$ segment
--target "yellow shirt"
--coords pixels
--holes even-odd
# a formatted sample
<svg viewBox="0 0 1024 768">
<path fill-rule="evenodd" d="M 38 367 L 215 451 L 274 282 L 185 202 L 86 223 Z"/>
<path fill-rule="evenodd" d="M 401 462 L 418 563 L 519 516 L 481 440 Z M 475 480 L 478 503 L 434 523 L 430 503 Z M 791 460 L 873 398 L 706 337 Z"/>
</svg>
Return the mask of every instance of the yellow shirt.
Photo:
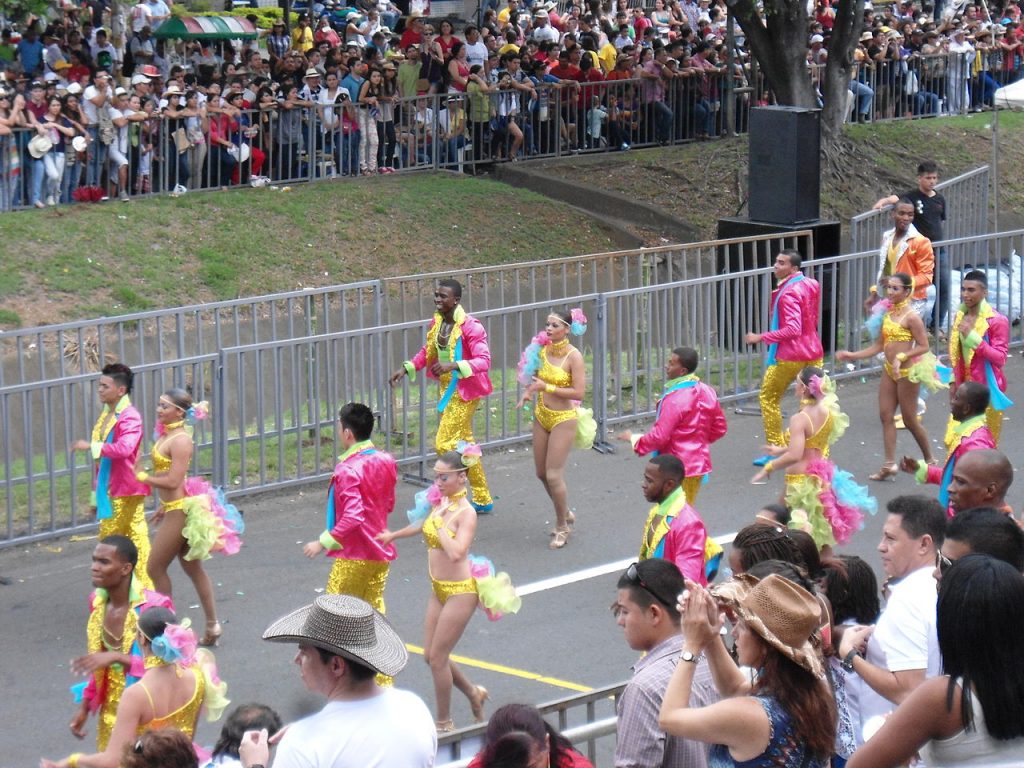
<svg viewBox="0 0 1024 768">
<path fill-rule="evenodd" d="M 499 55 L 503 55 L 509 52 L 519 53 L 520 47 L 512 43 L 507 43 L 498 50 Z"/>
<path fill-rule="evenodd" d="M 308 26 L 304 28 L 298 26 L 292 33 L 292 47 L 304 53 L 305 53 L 314 47 L 314 38 L 312 29 Z"/>
<path fill-rule="evenodd" d="M 615 68 L 618 52 L 614 45 L 608 41 L 600 50 L 598 54 L 598 58 L 602 69 L 605 75 L 609 73 Z"/>
</svg>

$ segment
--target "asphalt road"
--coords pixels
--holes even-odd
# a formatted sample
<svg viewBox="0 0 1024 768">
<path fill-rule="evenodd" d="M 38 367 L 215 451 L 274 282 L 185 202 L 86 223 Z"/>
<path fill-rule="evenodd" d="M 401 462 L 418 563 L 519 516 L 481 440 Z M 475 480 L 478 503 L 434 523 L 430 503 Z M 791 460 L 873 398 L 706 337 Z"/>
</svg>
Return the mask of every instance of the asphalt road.
<svg viewBox="0 0 1024 768">
<path fill-rule="evenodd" d="M 571 503 L 579 522 L 566 549 L 549 551 L 550 505 L 533 473 L 532 456 L 527 446 L 484 457 L 496 500 L 496 514 L 481 518 L 473 551 L 487 555 L 527 591 L 520 614 L 490 623 L 482 613 L 475 616 L 455 652 L 468 660 L 469 677 L 491 690 L 491 708 L 511 701 L 544 702 L 627 679 L 636 654 L 626 646 L 609 610 L 619 572 L 610 566 L 636 555 L 647 507 L 639 488 L 644 460 L 633 456 L 621 442 L 616 455 L 574 451 L 567 472 Z M 83 745 L 72 737 L 67 726 L 72 713 L 68 661 L 83 652 L 92 540 L 57 540 L 0 552 L 0 576 L 11 583 L 0 587 L 0 712 L 0 768 L 36 766 L 41 756 L 58 758 L 94 746 L 92 734 Z M 288 720 L 318 709 L 322 702 L 304 690 L 293 662 L 294 648 L 260 641 L 262 630 L 275 618 L 312 600 L 322 590 L 330 565 L 326 559 L 306 560 L 300 546 L 323 530 L 323 487 L 241 500 L 247 526 L 244 550 L 234 557 L 208 560 L 226 633 L 216 656 L 234 704 L 255 701 L 271 704 Z M 760 418 L 728 411 L 729 434 L 713 448 L 714 473 L 701 492 L 698 507 L 712 535 L 729 535 L 750 522 L 761 503 L 774 500 L 781 490 L 781 478 L 766 486 L 750 486 L 751 461 L 763 439 Z M 876 408 L 877 379 L 841 384 L 840 403 L 851 418 L 851 427 L 833 451 L 834 460 L 862 481 L 881 464 L 881 437 Z M 401 540 L 386 592 L 388 615 L 407 644 L 418 647 L 428 586 L 424 548 L 418 539 Z M 918 490 L 909 474 L 892 483 L 870 483 L 881 510 L 843 551 L 858 554 L 873 564 L 887 499 Z M 419 693 L 432 708 L 432 688 L 427 667 L 415 652 L 396 684 Z M 190 583 L 175 565 L 172 570 L 178 608 L 201 628 L 202 615 Z M 940 457 L 942 429 L 948 412 L 942 393 L 931 398 L 925 422 Z M 1017 407 L 1003 431 L 1003 448 L 1015 463 L 1024 448 L 1024 435 L 1015 429 Z M 1007 366 L 1011 398 L 1024 403 L 1024 363 L 1016 353 Z M 394 525 L 401 525 L 417 487 L 400 484 Z M 469 704 L 455 693 L 453 715 L 458 725 L 469 724 Z M 213 743 L 220 725 L 202 723 L 197 740 Z M 899 432 L 899 454 L 914 452 L 912 437 Z M 1019 509 L 1024 488 L 1011 488 L 1010 503 Z M 575 579 L 586 568 L 601 574 Z"/>
</svg>

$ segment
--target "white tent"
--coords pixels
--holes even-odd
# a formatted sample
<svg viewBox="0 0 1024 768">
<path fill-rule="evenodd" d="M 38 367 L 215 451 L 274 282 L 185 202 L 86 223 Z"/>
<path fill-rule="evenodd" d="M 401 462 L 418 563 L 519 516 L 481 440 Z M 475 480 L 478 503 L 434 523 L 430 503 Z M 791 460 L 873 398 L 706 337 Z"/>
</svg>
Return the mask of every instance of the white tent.
<svg viewBox="0 0 1024 768">
<path fill-rule="evenodd" d="M 996 90 L 994 96 L 994 102 L 996 107 L 1003 108 L 1024 108 L 1024 80 L 1020 80 L 1016 82 Z"/>
</svg>

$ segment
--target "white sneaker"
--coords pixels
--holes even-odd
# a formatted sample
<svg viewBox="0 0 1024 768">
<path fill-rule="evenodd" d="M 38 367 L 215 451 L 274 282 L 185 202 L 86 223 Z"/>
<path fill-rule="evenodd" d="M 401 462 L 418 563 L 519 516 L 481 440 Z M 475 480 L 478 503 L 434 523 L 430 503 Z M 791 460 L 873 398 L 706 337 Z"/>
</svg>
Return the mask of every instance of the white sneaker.
<svg viewBox="0 0 1024 768">
<path fill-rule="evenodd" d="M 49 206 L 55 206 L 56 202 L 54 197 L 55 196 L 51 195 L 46 198 L 46 205 Z"/>
<path fill-rule="evenodd" d="M 186 194 L 188 190 L 185 186 L 178 184 L 174 188 L 171 194 L 176 197 Z"/>
</svg>

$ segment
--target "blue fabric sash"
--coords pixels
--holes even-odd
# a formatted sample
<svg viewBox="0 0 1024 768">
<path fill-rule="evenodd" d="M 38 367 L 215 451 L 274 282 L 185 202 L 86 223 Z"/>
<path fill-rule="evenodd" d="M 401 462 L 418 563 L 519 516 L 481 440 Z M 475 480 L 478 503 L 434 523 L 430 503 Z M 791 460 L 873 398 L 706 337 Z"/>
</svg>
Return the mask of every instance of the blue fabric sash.
<svg viewBox="0 0 1024 768">
<path fill-rule="evenodd" d="M 991 363 L 985 359 L 984 365 L 986 381 L 990 394 L 990 403 L 993 409 L 997 411 L 1003 411 L 1014 405 L 1013 401 L 999 388 Z M 989 344 L 989 337 L 987 331 L 982 338 Z"/>
<path fill-rule="evenodd" d="M 113 514 L 113 506 L 109 491 L 109 486 L 112 464 L 110 457 L 101 457 L 99 461 L 96 485 L 96 498 L 97 520 L 105 520 L 111 518 Z M 113 444 L 117 418 L 115 414 L 115 424 L 108 433 L 105 443 Z"/>
<path fill-rule="evenodd" d="M 946 463 L 940 482 L 938 500 L 944 509 L 948 508 L 949 504 L 949 496 L 948 489 L 951 482 L 956 461 L 954 453 Z"/>
<path fill-rule="evenodd" d="M 772 308 L 769 331 L 777 331 L 779 326 L 778 308 L 781 301 L 782 294 L 791 286 L 804 279 L 803 273 L 798 273 L 783 284 L 776 296 L 776 300 Z M 778 348 L 778 343 L 769 344 L 766 364 L 769 366 L 775 365 L 777 361 L 776 357 Z"/>
<path fill-rule="evenodd" d="M 460 375 L 458 368 L 452 371 L 449 383 L 442 397 L 437 405 L 437 412 L 443 413 L 448 403 L 455 392 L 457 387 L 457 382 Z M 453 362 L 459 363 L 463 359 L 462 354 L 462 337 L 460 336 L 456 343 L 453 356 Z"/>
</svg>

